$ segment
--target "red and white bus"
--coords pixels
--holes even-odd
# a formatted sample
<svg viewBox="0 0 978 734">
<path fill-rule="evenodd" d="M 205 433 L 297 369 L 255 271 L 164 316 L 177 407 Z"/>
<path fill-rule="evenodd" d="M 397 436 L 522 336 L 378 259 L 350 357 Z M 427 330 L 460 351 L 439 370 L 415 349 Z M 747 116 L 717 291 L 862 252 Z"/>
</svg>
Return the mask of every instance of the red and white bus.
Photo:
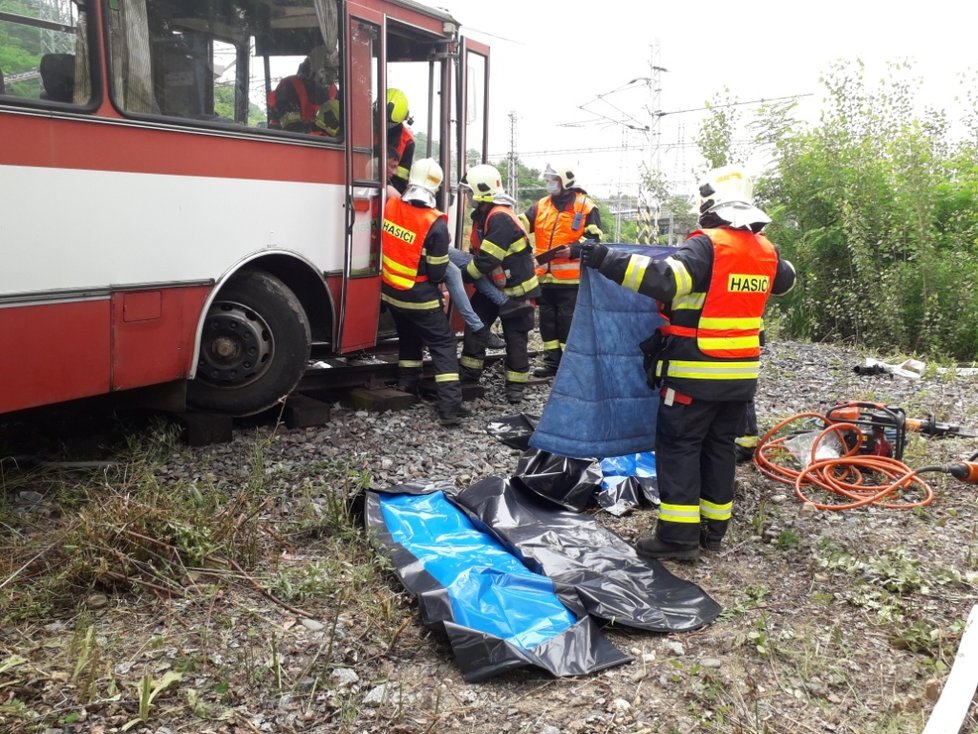
<svg viewBox="0 0 978 734">
<path fill-rule="evenodd" d="M 399 88 L 408 95 L 417 141 L 416 157 L 437 156 L 446 174 L 441 202 L 460 240 L 457 186 L 467 156 L 486 159 L 489 48 L 462 37 L 453 16 L 410 0 L 8 0 L 0 9 L 0 413 L 143 387 L 199 410 L 245 415 L 264 410 L 294 388 L 307 365 L 312 345 L 338 355 L 360 352 L 386 335 L 380 304 L 378 221 L 386 176 L 383 154 L 387 148 L 386 89 Z M 270 125 L 268 102 L 280 79 L 295 73 L 317 48 L 332 77 L 329 96 L 339 101 L 340 125 L 333 135 L 294 132 Z"/>
</svg>

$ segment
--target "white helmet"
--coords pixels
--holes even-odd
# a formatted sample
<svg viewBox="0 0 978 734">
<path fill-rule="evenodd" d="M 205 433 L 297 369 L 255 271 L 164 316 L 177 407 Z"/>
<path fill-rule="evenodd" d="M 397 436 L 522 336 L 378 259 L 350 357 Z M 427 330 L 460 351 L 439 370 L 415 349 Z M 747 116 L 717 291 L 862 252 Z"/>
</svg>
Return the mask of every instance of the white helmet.
<svg viewBox="0 0 978 734">
<path fill-rule="evenodd" d="M 743 168 L 735 165 L 729 165 L 715 169 L 707 174 L 701 183 L 698 191 L 700 216 L 711 212 L 735 228 L 753 228 L 757 225 L 763 225 L 771 221 L 765 213 L 753 205 L 753 181 Z"/>
<path fill-rule="evenodd" d="M 559 179 L 564 190 L 574 187 L 576 182 L 576 167 L 565 161 L 557 161 L 555 164 L 548 163 L 542 174 L 542 178 L 554 177 Z"/>
<path fill-rule="evenodd" d="M 408 178 L 408 186 L 403 196 L 406 201 L 417 201 L 432 207 L 436 204 L 435 196 L 443 180 L 443 170 L 436 160 L 432 158 L 424 158 L 414 162 L 410 170 Z"/>
<path fill-rule="evenodd" d="M 497 198 L 506 196 L 499 171 L 494 167 L 488 164 L 479 164 L 469 168 L 460 183 L 471 191 L 474 202 L 494 202 L 498 203 Z"/>
</svg>

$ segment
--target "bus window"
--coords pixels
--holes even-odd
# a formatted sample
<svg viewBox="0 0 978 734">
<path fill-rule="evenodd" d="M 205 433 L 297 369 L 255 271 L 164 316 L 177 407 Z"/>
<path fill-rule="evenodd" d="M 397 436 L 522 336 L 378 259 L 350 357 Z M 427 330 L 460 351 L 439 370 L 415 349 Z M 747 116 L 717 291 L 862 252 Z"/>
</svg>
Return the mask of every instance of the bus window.
<svg viewBox="0 0 978 734">
<path fill-rule="evenodd" d="M 11 12 L 4 12 L 0 18 L 0 95 L 46 104 L 51 102 L 81 105 L 87 104 L 92 98 L 91 76 L 89 67 L 88 36 L 85 11 L 76 4 L 49 0 L 37 0 L 30 3 L 3 3 L 4 11 L 11 4 Z"/>
<path fill-rule="evenodd" d="M 200 0 L 191 4 L 182 0 L 118 0 L 106 6 L 112 99 L 123 112 L 311 134 L 333 140 L 339 140 L 341 111 L 339 81 L 342 77 L 339 0 L 271 0 L 257 4 L 251 0 Z"/>
</svg>

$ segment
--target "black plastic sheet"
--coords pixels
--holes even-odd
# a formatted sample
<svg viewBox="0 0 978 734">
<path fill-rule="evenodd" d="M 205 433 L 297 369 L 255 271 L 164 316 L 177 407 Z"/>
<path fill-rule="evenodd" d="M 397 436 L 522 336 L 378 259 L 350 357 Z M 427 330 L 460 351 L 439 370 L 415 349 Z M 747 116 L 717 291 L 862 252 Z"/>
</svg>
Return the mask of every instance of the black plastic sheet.
<svg viewBox="0 0 978 734">
<path fill-rule="evenodd" d="M 655 507 L 659 505 L 659 495 L 654 452 L 644 452 L 636 454 L 601 459 L 600 468 L 602 476 L 601 489 L 596 496 L 597 504 L 612 515 L 621 516 L 638 507 Z"/>
<path fill-rule="evenodd" d="M 687 631 L 703 627 L 716 619 L 722 608 L 697 585 L 674 576 L 658 562 L 641 559 L 628 543 L 596 522 L 589 516 L 564 509 L 507 479 L 491 476 L 456 494 L 455 501 L 479 522 L 489 528 L 508 546 L 516 550 L 527 565 L 551 578 L 560 597 L 570 609 L 616 625 L 661 632 Z"/>
<path fill-rule="evenodd" d="M 610 514 L 621 516 L 638 507 L 653 507 L 659 504 L 657 480 L 653 452 L 598 459 L 581 459 L 560 456 L 529 447 L 520 458 L 513 479 L 532 492 L 570 510 L 582 511 L 596 504 Z"/>
<path fill-rule="evenodd" d="M 602 478 L 600 467 L 596 459 L 582 459 L 560 456 L 544 451 L 530 448 L 521 456 L 513 479 L 521 482 L 527 489 L 567 509 L 581 511 L 593 504 Z"/>
<path fill-rule="evenodd" d="M 385 492 L 367 491 L 364 521 L 371 532 L 371 541 L 389 556 L 402 583 L 418 599 L 422 623 L 446 634 L 464 679 L 474 683 L 515 667 L 535 666 L 557 676 L 587 675 L 631 660 L 607 640 L 591 617 L 563 606 L 551 580 L 529 568 L 487 529 L 454 504 L 450 495 L 453 487 L 434 481 L 401 485 Z"/>
<path fill-rule="evenodd" d="M 494 419 L 487 425 L 487 432 L 505 445 L 520 450 L 526 450 L 529 445 L 529 439 L 536 427 L 539 417 L 534 415 L 522 413 L 515 415 Z"/>
</svg>

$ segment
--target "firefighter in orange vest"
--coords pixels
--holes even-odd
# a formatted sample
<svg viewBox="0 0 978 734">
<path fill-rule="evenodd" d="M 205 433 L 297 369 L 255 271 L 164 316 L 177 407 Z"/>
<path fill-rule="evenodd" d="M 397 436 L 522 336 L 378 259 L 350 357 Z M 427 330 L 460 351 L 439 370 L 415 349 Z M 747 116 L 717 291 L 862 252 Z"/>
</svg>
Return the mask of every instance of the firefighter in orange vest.
<svg viewBox="0 0 978 734">
<path fill-rule="evenodd" d="M 335 52 L 331 54 L 325 46 L 319 46 L 310 53 L 299 66 L 295 75 L 284 77 L 268 96 L 269 128 L 331 136 L 339 135 L 341 115 L 336 82 L 338 71 L 338 62 Z"/>
<path fill-rule="evenodd" d="M 442 168 L 433 158 L 416 161 L 409 172 L 407 189 L 401 197 L 390 198 L 385 205 L 382 227 L 382 300 L 391 313 L 397 330 L 399 343 L 398 384 L 401 389 L 417 394 L 422 374 L 424 345 L 428 347 L 434 370 L 437 412 L 442 426 L 456 425 L 469 413 L 463 408 L 456 339 L 443 308 L 439 286 L 444 279 L 449 260 L 450 236 L 447 225 L 447 215 L 435 208 L 435 197 L 443 179 Z"/>
<path fill-rule="evenodd" d="M 500 307 L 477 288 L 471 299 L 471 306 L 483 324 L 492 324 L 498 316 L 501 321 L 506 348 L 505 367 L 505 396 L 510 403 L 521 403 L 529 376 L 528 335 L 534 324 L 533 300 L 540 292 L 532 251 L 525 231 L 514 211 L 515 200 L 505 194 L 498 169 L 486 163 L 470 167 L 461 182 L 471 194 L 475 207 L 472 213 L 471 251 L 474 256 L 463 271 L 463 277 L 470 282 L 500 274 L 502 289 L 510 299 Z M 467 325 L 460 362 L 463 380 L 477 382 L 481 378 L 490 330 L 486 327 L 475 332 Z"/>
<path fill-rule="evenodd" d="M 576 185 L 574 167 L 568 164 L 559 163 L 546 166 L 543 177 L 546 182 L 548 195 L 531 205 L 520 218 L 528 232 L 534 235 L 534 254 L 538 264 L 537 273 L 541 286 L 541 295 L 538 301 L 540 333 L 544 350 L 543 365 L 534 370 L 534 376 L 547 377 L 555 375 L 565 346 L 577 298 L 580 279 L 578 243 L 583 240 L 599 241 L 602 234 L 599 210 L 583 189 Z"/>
<path fill-rule="evenodd" d="M 645 557 L 691 561 L 699 558 L 701 548 L 718 552 L 731 517 L 735 474 L 735 440 L 742 428 L 745 411 L 755 392 L 759 368 L 761 318 L 769 296 L 787 293 L 796 282 L 793 267 L 761 232 L 770 217 L 752 204 L 753 183 L 740 167 L 728 166 L 711 171 L 700 187 L 700 227 L 673 254 L 661 260 L 621 252 L 600 244 L 582 246 L 582 261 L 615 282 L 656 299 L 666 323 L 641 346 L 648 360 L 650 383 L 660 391 L 655 438 L 655 448 L 660 506 L 655 530 L 636 541 L 636 551 Z"/>
<path fill-rule="evenodd" d="M 388 144 L 396 148 L 400 160 L 396 171 L 390 182 L 399 192 L 403 193 L 408 185 L 408 174 L 412 164 L 415 151 L 415 138 L 409 125 L 413 124 L 413 119 L 410 115 L 408 100 L 404 92 L 398 89 L 391 88 L 387 90 L 386 99 L 386 111 L 388 130 L 387 134 Z"/>
</svg>

